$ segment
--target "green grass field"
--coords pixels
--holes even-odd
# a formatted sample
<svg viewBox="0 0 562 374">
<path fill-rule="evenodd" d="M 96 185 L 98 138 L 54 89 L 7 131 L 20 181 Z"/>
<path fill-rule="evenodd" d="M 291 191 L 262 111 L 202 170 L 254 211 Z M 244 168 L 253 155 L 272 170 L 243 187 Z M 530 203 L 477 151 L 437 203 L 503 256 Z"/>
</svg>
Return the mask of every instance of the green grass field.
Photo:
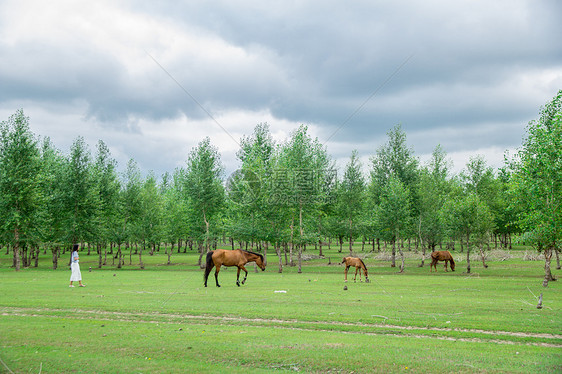
<svg viewBox="0 0 562 374">
<path fill-rule="evenodd" d="M 541 287 L 544 261 L 523 261 L 521 251 L 511 251 L 507 259 L 490 256 L 487 270 L 473 255 L 472 273 L 467 275 L 465 261 L 457 261 L 457 271 L 445 273 L 440 264 L 438 273 L 429 274 L 429 261 L 424 268 L 417 267 L 420 255 L 407 254 L 406 270 L 402 275 L 378 254 L 365 254 L 371 283 L 352 282 L 343 282 L 343 266 L 338 264 L 343 255 L 334 250 L 326 251 L 326 258 L 305 261 L 300 275 L 295 267 L 285 267 L 283 273 L 278 273 L 277 258 L 271 254 L 266 272 L 254 273 L 254 265 L 248 265 L 249 275 L 245 286 L 236 287 L 236 269 L 221 270 L 219 278 L 222 288 L 216 288 L 211 274 L 208 288 L 203 287 L 202 271 L 198 266 L 196 253 L 172 255 L 172 265 L 168 266 L 166 254 L 143 255 L 146 268 L 140 271 L 133 255 L 133 264 L 118 270 L 110 265 L 97 270 L 97 256 L 81 254 L 81 270 L 86 288 L 68 288 L 70 273 L 66 265 L 51 271 L 50 254 L 42 255 L 39 267 L 14 271 L 4 249 L 0 257 L 0 372 L 29 373 L 149 373 L 294 372 L 345 373 L 429 372 L 562 373 L 562 282 L 551 282 L 548 288 Z M 543 293 L 543 309 L 536 309 L 539 293 Z M 453 253 L 456 260 L 464 259 L 464 254 Z"/>
</svg>

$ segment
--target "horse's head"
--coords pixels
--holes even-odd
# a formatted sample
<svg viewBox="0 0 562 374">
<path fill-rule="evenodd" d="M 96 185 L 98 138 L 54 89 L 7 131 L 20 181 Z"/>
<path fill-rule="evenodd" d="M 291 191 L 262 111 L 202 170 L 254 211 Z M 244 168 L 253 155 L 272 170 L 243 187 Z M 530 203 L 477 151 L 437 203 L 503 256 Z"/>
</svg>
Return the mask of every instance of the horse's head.
<svg viewBox="0 0 562 374">
<path fill-rule="evenodd" d="M 343 259 L 341 263 L 346 263 L 346 257 L 343 257 Z"/>
<path fill-rule="evenodd" d="M 258 255 L 260 256 L 257 256 L 255 262 L 262 271 L 265 271 L 265 268 L 264 259 L 262 255 Z"/>
<path fill-rule="evenodd" d="M 451 269 L 454 273 L 455 269 L 455 262 L 452 260 L 451 259 L 450 264 Z"/>
</svg>

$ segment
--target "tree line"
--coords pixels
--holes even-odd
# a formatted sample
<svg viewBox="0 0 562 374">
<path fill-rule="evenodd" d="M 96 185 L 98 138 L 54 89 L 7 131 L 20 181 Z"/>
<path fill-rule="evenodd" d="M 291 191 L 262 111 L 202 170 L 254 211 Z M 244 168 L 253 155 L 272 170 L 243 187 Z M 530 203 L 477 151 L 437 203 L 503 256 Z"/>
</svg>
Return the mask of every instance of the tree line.
<svg viewBox="0 0 562 374">
<path fill-rule="evenodd" d="M 354 149 L 344 169 L 339 171 L 324 145 L 310 135 L 306 126 L 299 126 L 284 142 L 275 143 L 266 123 L 258 124 L 252 134 L 241 139 L 238 153 L 239 169 L 226 179 L 219 151 L 207 137 L 189 152 L 185 166 L 157 177 L 152 172 L 143 177 L 136 162 L 131 159 L 121 174 L 106 144 L 100 140 L 93 156 L 81 136 L 75 140 L 68 155 L 56 149 L 48 137 L 39 139 L 30 130 L 29 120 L 21 109 L 0 124 L 0 185 L 1 241 L 13 254 L 13 268 L 37 265 L 40 250 L 51 252 L 55 270 L 61 254 L 74 243 L 82 243 L 98 254 L 100 267 L 107 265 L 108 258 L 121 269 L 127 256 L 137 255 L 142 269 L 142 256 L 167 245 L 168 263 L 174 251 L 198 250 L 200 265 L 202 256 L 222 241 L 230 246 L 277 253 L 280 273 L 284 264 L 296 265 L 301 272 L 303 251 L 313 249 L 321 256 L 326 245 L 339 245 L 340 251 L 352 251 L 353 243 L 361 242 L 363 250 L 380 251 L 382 246 L 391 245 L 392 265 L 404 270 L 404 248 L 413 246 L 422 251 L 422 267 L 426 252 L 438 247 L 452 249 L 457 245 L 466 253 L 467 273 L 471 271 L 470 254 L 478 251 L 485 267 L 484 251 L 493 246 L 510 247 L 512 234 L 516 235 L 545 254 L 545 285 L 552 279 L 550 260 L 558 251 L 561 227 L 562 143 L 562 90 L 539 111 L 539 119 L 529 122 L 525 139 L 515 155 L 506 156 L 505 166 L 495 171 L 482 156 L 473 156 L 459 175 L 452 175 L 450 162 L 441 146 L 436 146 L 429 161 L 423 165 L 408 145 L 405 133 L 398 124 L 387 133 L 388 139 L 370 158 L 365 169 Z"/>
</svg>

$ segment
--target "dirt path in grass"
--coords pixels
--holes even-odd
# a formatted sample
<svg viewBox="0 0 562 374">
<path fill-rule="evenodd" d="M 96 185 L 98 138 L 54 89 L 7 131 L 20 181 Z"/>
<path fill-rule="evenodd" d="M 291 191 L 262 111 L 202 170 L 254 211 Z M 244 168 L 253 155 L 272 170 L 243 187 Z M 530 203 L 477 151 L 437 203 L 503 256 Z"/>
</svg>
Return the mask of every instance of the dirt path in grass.
<svg viewBox="0 0 562 374">
<path fill-rule="evenodd" d="M 186 315 L 152 312 L 120 312 L 97 310 L 34 308 L 0 307 L 0 316 L 48 317 L 63 317 L 67 319 L 85 319 L 117 321 L 135 321 L 149 323 L 184 323 L 223 324 L 253 327 L 268 327 L 307 331 L 305 330 L 324 331 L 338 333 L 380 335 L 389 335 L 399 337 L 424 338 L 454 341 L 479 342 L 491 342 L 501 344 L 528 345 L 562 348 L 562 344 L 555 341 L 562 340 L 562 335 L 558 334 L 517 332 L 496 330 L 464 329 L 410 326 L 383 324 L 360 323 L 321 321 L 310 321 L 295 319 L 288 320 L 204 315 Z M 479 337 L 446 336 L 453 333 L 472 335 L 484 335 Z M 532 342 L 519 340 L 510 338 L 540 339 L 546 341 Z"/>
</svg>

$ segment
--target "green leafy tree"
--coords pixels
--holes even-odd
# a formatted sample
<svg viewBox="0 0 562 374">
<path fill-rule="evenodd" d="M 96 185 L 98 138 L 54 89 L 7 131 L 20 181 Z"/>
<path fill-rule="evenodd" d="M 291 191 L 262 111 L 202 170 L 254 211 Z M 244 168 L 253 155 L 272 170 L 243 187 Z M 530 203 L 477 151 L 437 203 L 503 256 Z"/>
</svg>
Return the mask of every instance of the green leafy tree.
<svg viewBox="0 0 562 374">
<path fill-rule="evenodd" d="M 559 245 L 562 235 L 562 89 L 552 100 L 541 109 L 539 119 L 530 122 L 527 128 L 527 136 L 524 140 L 515 157 L 509 161 L 509 167 L 512 172 L 510 186 L 511 201 L 513 205 L 520 208 L 518 223 L 524 232 L 526 241 L 533 244 L 545 257 L 545 274 L 543 285 L 547 286 L 549 281 L 555 280 L 552 274 L 550 264 L 553 253 Z"/>
<path fill-rule="evenodd" d="M 57 269 L 61 246 L 66 242 L 65 235 L 66 235 L 65 226 L 66 215 L 64 211 L 63 199 L 64 193 L 64 180 L 67 167 L 67 161 L 60 151 L 54 147 L 49 138 L 44 138 L 41 150 L 41 154 L 42 174 L 40 186 L 44 196 L 44 202 L 42 210 L 42 241 L 51 248 L 53 269 Z"/>
<path fill-rule="evenodd" d="M 493 169 L 488 166 L 483 156 L 477 155 L 470 158 L 465 168 L 460 174 L 460 181 L 463 185 L 465 193 L 474 193 L 479 197 L 479 201 L 487 206 L 495 224 L 496 221 L 495 216 L 495 212 L 500 210 L 503 206 L 499 200 L 500 196 L 500 183 L 496 180 Z M 483 266 L 486 268 L 484 249 L 489 247 L 489 240 L 485 240 L 482 246 L 479 247 Z M 488 234 L 492 234 L 491 230 Z"/>
<path fill-rule="evenodd" d="M 240 168 L 230 176 L 227 182 L 229 201 L 229 210 L 231 218 L 231 232 L 239 239 L 248 242 L 257 241 L 264 244 L 263 249 L 267 251 L 267 242 L 270 238 L 271 232 L 272 205 L 269 196 L 266 192 L 267 188 L 267 183 L 271 175 L 275 148 L 275 144 L 266 123 L 257 124 L 251 137 L 242 137 L 240 144 L 241 148 L 237 155 L 241 163 Z"/>
<path fill-rule="evenodd" d="M 399 124 L 388 132 L 388 142 L 378 149 L 375 156 L 371 158 L 372 167 L 371 170 L 371 178 L 370 191 L 374 204 L 378 204 L 380 197 L 388 182 L 391 177 L 397 178 L 408 188 L 413 191 L 418 179 L 418 160 L 415 158 L 413 149 L 407 146 L 405 133 Z"/>
<path fill-rule="evenodd" d="M 217 218 L 223 206 L 225 198 L 225 193 L 221 179 L 224 169 L 221 162 L 219 153 L 217 148 L 211 145 L 209 137 L 202 141 L 190 152 L 187 162 L 187 167 L 184 184 L 184 189 L 189 199 L 189 203 L 194 212 L 194 217 L 203 228 L 203 244 L 198 263 L 201 265 L 201 259 L 204 253 L 209 251 L 209 241 L 212 233 L 211 228 L 214 219 Z"/>
<path fill-rule="evenodd" d="M 419 238 L 422 246 L 422 262 L 421 266 L 423 266 L 425 257 L 425 249 L 427 248 L 431 251 L 435 250 L 436 245 L 442 242 L 444 235 L 444 226 L 439 212 L 445 201 L 448 193 L 449 187 L 448 179 L 450 162 L 446 160 L 446 154 L 441 146 L 437 146 L 432 153 L 432 157 L 426 166 L 420 170 L 419 178 L 417 188 L 417 195 L 419 198 L 419 217 L 417 222 Z"/>
<path fill-rule="evenodd" d="M 185 200 L 182 199 L 183 177 L 185 170 L 178 168 L 174 172 L 169 183 L 165 185 L 163 193 L 163 206 L 165 218 L 163 224 L 163 228 L 164 238 L 171 243 L 171 248 L 168 252 L 168 265 L 171 264 L 171 255 L 174 249 L 174 245 L 177 244 L 179 252 L 182 239 L 188 237 L 189 233 L 188 227 L 186 219 L 188 212 Z"/>
<path fill-rule="evenodd" d="M 414 156 L 413 150 L 406 145 L 406 135 L 399 124 L 388 132 L 388 142 L 378 149 L 375 156 L 371 158 L 372 167 L 370 173 L 369 197 L 370 209 L 378 214 L 386 214 L 380 207 L 382 196 L 388 192 L 388 185 L 391 179 L 399 180 L 403 187 L 407 189 L 410 197 L 410 214 L 407 220 L 401 223 L 401 240 L 414 233 L 413 227 L 414 217 L 418 216 L 419 208 L 419 199 L 416 194 L 418 183 L 418 161 Z M 379 222 L 374 225 L 376 233 L 382 236 L 388 237 L 388 233 L 380 231 L 387 229 L 377 224 L 381 221 L 377 217 L 369 219 L 372 222 Z M 395 244 L 394 242 L 392 254 L 392 262 L 391 267 L 395 266 Z"/>
<path fill-rule="evenodd" d="M 317 230 L 313 229 L 315 220 L 320 204 L 325 196 L 324 185 L 327 179 L 327 175 L 331 167 L 331 161 L 324 146 L 318 140 L 311 137 L 306 126 L 302 125 L 292 135 L 289 140 L 282 145 L 279 154 L 277 168 L 273 177 L 274 183 L 286 185 L 285 192 L 280 195 L 286 198 L 279 202 L 286 207 L 290 215 L 289 230 L 289 238 L 291 254 L 294 247 L 297 247 L 298 273 L 302 273 L 302 252 L 305 244 L 317 242 Z"/>
<path fill-rule="evenodd" d="M 118 263 L 117 267 L 120 268 L 124 265 L 122 247 L 123 242 L 130 246 L 130 243 L 138 239 L 139 231 L 139 221 L 142 210 L 141 192 L 142 186 L 142 179 L 140 171 L 136 162 L 131 158 L 127 164 L 127 168 L 125 172 L 119 202 L 119 221 L 113 234 L 113 238 L 117 245 L 117 254 L 113 257 L 118 259 Z"/>
<path fill-rule="evenodd" d="M 349 252 L 352 256 L 352 246 L 354 238 L 359 235 L 361 224 L 361 220 L 363 216 L 365 189 L 365 180 L 361 170 L 362 166 L 356 150 L 352 151 L 350 160 L 346 167 L 343 178 L 339 186 L 338 201 L 339 212 L 346 222 L 347 234 L 349 241 Z"/>
<path fill-rule="evenodd" d="M 110 150 L 104 142 L 100 140 L 97 146 L 97 153 L 94 165 L 93 171 L 96 187 L 98 208 L 94 223 L 95 241 L 97 248 L 99 258 L 98 267 L 101 268 L 103 263 L 102 256 L 102 247 L 106 248 L 112 238 L 112 234 L 117 230 L 119 211 L 119 195 L 121 187 L 117 172 L 117 162 L 111 158 Z"/>
<path fill-rule="evenodd" d="M 471 249 L 471 244 L 481 248 L 487 241 L 490 233 L 493 228 L 493 217 L 488 207 L 476 193 L 472 192 L 473 193 L 453 195 L 447 200 L 441 212 L 447 229 L 451 237 L 461 239 L 466 244 L 467 262 L 467 274 L 471 271 L 470 257 Z"/>
<path fill-rule="evenodd" d="M 138 219 L 138 237 L 142 243 L 141 249 L 138 251 L 140 268 L 145 268 L 142 259 L 142 251 L 147 245 L 151 248 L 150 253 L 152 254 L 163 238 L 163 201 L 155 178 L 153 173 L 149 173 L 142 186 L 140 193 L 140 213 Z"/>
<path fill-rule="evenodd" d="M 41 174 L 40 155 L 36 140 L 29 126 L 29 118 L 24 115 L 23 110 L 18 110 L 17 112 L 1 123 L 0 132 L 0 211 L 2 215 L 2 230 L 13 246 L 14 269 L 20 271 L 20 249 L 30 246 L 36 241 L 39 229 L 37 219 L 39 208 L 42 201 L 42 195 L 40 189 L 40 178 Z"/>
<path fill-rule="evenodd" d="M 63 178 L 63 193 L 62 197 L 63 203 L 63 210 L 65 214 L 65 231 L 66 229 L 65 241 L 69 246 L 73 243 L 79 243 L 88 241 L 93 239 L 94 225 L 94 220 L 97 214 L 97 195 L 96 186 L 93 173 L 91 156 L 83 137 L 78 137 L 71 146 L 70 154 L 67 159 L 66 169 Z"/>
<path fill-rule="evenodd" d="M 395 253 L 397 243 L 401 257 L 402 263 L 401 262 L 400 272 L 404 272 L 404 257 L 400 242 L 401 236 L 410 228 L 411 210 L 411 198 L 409 189 L 396 177 L 391 176 L 389 180 L 381 194 L 377 217 L 378 221 L 378 226 L 385 240 L 393 242 L 393 253 Z"/>
</svg>

